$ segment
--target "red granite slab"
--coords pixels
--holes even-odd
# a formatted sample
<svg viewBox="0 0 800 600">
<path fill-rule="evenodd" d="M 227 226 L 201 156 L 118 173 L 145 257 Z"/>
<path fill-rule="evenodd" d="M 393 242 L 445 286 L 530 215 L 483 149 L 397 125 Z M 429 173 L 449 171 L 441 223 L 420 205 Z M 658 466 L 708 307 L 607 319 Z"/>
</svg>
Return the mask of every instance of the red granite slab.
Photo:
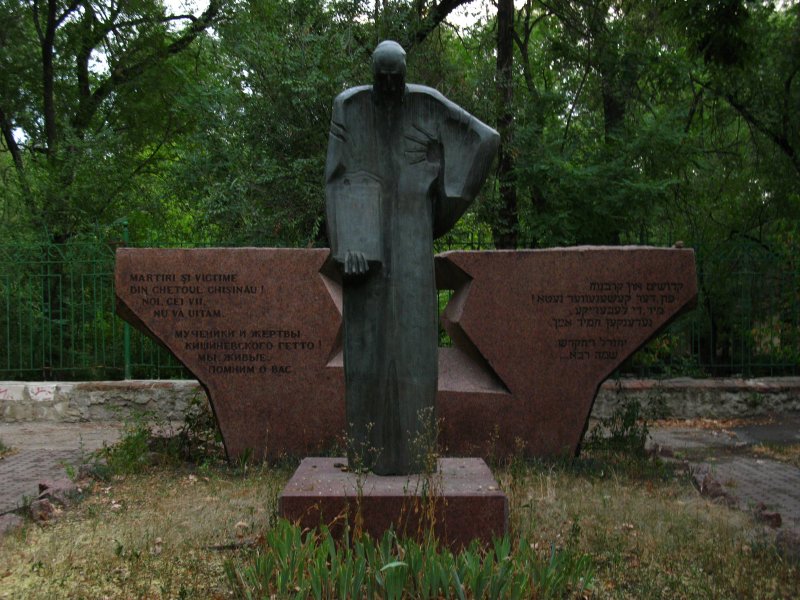
<svg viewBox="0 0 800 600">
<path fill-rule="evenodd" d="M 440 349 L 437 414 L 442 424 L 440 441 L 445 454 L 502 457 L 521 452 L 529 456 L 572 454 L 578 450 L 599 385 L 631 354 L 694 302 L 697 292 L 693 250 L 638 247 L 582 247 L 525 251 L 452 252 L 437 256 L 438 287 L 456 290 L 441 319 L 455 346 Z M 178 250 L 128 249 L 118 250 L 116 280 L 119 313 L 170 348 L 207 389 L 230 457 L 238 457 L 249 448 L 255 457 L 306 456 L 331 446 L 344 427 L 344 388 L 341 357 L 341 296 L 339 284 L 325 275 L 326 249 L 223 249 Z"/>
<path fill-rule="evenodd" d="M 437 413 L 442 423 L 440 442 L 447 453 L 504 457 L 520 451 L 529 456 L 573 454 L 578 450 L 598 388 L 619 365 L 685 309 L 693 307 L 697 292 L 693 250 L 640 247 L 578 247 L 529 251 L 450 252 L 437 256 L 439 287 L 456 290 L 441 319 L 457 348 L 440 350 L 440 374 Z"/>
<path fill-rule="evenodd" d="M 117 251 L 116 286 L 119 313 L 165 345 L 199 380 L 206 389 L 222 433 L 228 456 L 236 458 L 249 451 L 255 459 L 316 453 L 331 446 L 344 429 L 343 379 L 340 368 L 326 367 L 337 350 L 341 314 L 336 285 L 320 272 L 330 251 L 311 249 L 121 249 Z"/>
<path fill-rule="evenodd" d="M 346 469 L 346 458 L 305 458 L 279 497 L 279 514 L 302 527 L 330 526 L 334 535 L 342 535 L 345 520 L 352 526 L 358 521 L 362 529 L 377 538 L 390 528 L 402 535 L 420 539 L 432 524 L 435 533 L 440 542 L 454 549 L 465 547 L 475 538 L 485 544 L 508 531 L 508 501 L 483 460 L 475 458 L 439 458 L 437 473 L 429 476 L 380 476 L 369 474 L 359 477 Z"/>
</svg>

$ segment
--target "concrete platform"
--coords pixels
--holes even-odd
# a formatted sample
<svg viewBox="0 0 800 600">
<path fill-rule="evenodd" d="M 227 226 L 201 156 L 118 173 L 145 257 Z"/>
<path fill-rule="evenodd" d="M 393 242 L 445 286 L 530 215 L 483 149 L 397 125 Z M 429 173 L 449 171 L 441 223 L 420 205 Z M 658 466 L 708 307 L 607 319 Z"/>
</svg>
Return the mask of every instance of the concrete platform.
<svg viewBox="0 0 800 600">
<path fill-rule="evenodd" d="M 430 476 L 379 476 L 371 474 L 357 475 L 347 470 L 345 458 L 312 458 L 304 459 L 279 497 L 279 514 L 303 527 L 313 528 L 321 524 L 328 525 L 335 535 L 342 535 L 346 521 L 352 527 L 357 524 L 373 537 L 380 537 L 390 527 L 400 535 L 419 539 L 432 527 L 440 543 L 454 549 L 468 546 L 475 538 L 485 545 L 506 532 L 508 525 L 508 499 L 499 487 L 485 461 L 477 458 L 439 458 L 437 473 Z"/>
</svg>

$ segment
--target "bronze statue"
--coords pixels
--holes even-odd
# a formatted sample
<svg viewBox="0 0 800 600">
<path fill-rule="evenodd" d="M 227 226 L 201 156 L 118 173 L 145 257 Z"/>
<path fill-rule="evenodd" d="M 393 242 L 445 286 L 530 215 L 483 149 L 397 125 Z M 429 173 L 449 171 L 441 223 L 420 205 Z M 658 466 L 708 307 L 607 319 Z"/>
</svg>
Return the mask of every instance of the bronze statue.
<svg viewBox="0 0 800 600">
<path fill-rule="evenodd" d="M 333 258 L 343 274 L 344 359 L 347 421 L 356 446 L 376 449 L 371 471 L 381 475 L 416 473 L 419 469 L 412 444 L 425 425 L 421 419 L 432 418 L 437 388 L 438 307 L 434 274 L 433 240 L 450 230 L 475 197 L 486 176 L 499 144 L 498 133 L 429 87 L 405 83 L 405 53 L 398 43 L 386 40 L 378 45 L 372 56 L 374 85 L 350 88 L 334 99 L 325 177 L 328 232 Z"/>
</svg>

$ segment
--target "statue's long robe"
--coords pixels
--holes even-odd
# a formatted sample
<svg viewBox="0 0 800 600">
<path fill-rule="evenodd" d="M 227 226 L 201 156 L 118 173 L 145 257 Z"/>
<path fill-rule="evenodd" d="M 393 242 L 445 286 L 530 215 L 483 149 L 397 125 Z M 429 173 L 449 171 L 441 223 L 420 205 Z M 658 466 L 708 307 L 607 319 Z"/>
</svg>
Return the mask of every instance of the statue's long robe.
<svg viewBox="0 0 800 600">
<path fill-rule="evenodd" d="M 434 274 L 433 240 L 451 228 L 473 200 L 487 174 L 500 140 L 496 132 L 431 88 L 407 84 L 402 101 L 388 106 L 377 101 L 370 86 L 355 87 L 340 94 L 334 102 L 326 167 L 326 199 L 328 232 L 334 258 L 341 266 L 348 251 L 363 252 L 371 265 L 367 276 L 343 279 L 344 357 L 347 419 L 351 434 L 350 458 L 360 454 L 377 474 L 403 474 L 417 471 L 418 442 L 423 416 L 433 419 L 437 385 L 438 307 Z"/>
</svg>

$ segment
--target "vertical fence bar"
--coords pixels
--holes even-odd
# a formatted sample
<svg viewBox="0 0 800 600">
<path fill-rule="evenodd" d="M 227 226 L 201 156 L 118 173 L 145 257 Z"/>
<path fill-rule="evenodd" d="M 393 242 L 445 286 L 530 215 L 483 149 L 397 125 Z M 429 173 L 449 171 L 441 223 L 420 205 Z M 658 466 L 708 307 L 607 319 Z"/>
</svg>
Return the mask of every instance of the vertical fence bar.
<svg viewBox="0 0 800 600">
<path fill-rule="evenodd" d="M 123 323 L 123 350 L 124 372 L 124 379 L 129 381 L 132 377 L 131 360 L 131 350 L 130 327 L 129 323 L 125 320 Z M 123 244 L 127 247 L 129 243 L 129 237 L 128 220 L 123 220 Z M 114 281 L 112 276 L 112 286 Z"/>
</svg>

